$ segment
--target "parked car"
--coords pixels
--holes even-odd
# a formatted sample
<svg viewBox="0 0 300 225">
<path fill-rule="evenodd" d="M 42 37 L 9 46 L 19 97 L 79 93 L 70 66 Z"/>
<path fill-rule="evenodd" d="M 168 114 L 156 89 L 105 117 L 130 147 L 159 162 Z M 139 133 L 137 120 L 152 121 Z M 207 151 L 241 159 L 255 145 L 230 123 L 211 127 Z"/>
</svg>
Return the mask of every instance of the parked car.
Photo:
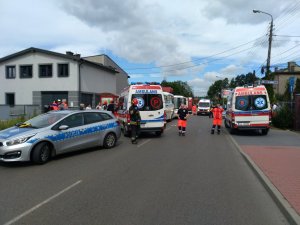
<svg viewBox="0 0 300 225">
<path fill-rule="evenodd" d="M 108 111 L 90 110 L 78 110 L 74 111 L 68 110 L 63 110 L 59 111 L 52 111 L 42 114 L 27 121 L 26 122 L 17 124 L 13 127 L 0 131 L 0 161 L 8 162 L 17 161 L 31 161 L 38 164 L 46 163 L 52 157 L 56 155 L 86 148 L 97 146 L 102 146 L 105 148 L 111 148 L 115 146 L 117 141 L 120 137 L 121 131 L 119 123 L 112 113 Z"/>
</svg>

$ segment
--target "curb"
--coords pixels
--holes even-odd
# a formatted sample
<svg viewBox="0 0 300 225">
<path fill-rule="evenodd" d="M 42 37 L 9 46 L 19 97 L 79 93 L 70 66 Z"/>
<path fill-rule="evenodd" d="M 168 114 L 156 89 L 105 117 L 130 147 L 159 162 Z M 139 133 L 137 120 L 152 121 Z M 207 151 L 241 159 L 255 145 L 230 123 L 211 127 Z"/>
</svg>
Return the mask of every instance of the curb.
<svg viewBox="0 0 300 225">
<path fill-rule="evenodd" d="M 268 178 L 262 171 L 249 156 L 245 153 L 243 151 L 238 144 L 234 139 L 228 132 L 226 129 L 226 137 L 232 141 L 232 142 L 236 147 L 239 152 L 243 157 L 246 162 L 254 172 L 262 184 L 266 189 L 274 201 L 291 225 L 300 225 L 300 217 L 290 204 Z"/>
</svg>

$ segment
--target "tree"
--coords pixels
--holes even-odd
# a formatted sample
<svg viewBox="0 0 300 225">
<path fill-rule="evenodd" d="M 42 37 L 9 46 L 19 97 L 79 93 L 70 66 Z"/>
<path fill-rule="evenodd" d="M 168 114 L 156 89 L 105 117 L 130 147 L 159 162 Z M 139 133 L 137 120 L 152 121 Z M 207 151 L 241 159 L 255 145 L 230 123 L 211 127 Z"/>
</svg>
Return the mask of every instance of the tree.
<svg viewBox="0 0 300 225">
<path fill-rule="evenodd" d="M 294 93 L 298 93 L 299 95 L 300 91 L 300 79 L 298 78 L 297 78 L 295 86 Z"/>
<path fill-rule="evenodd" d="M 176 95 L 181 95 L 187 97 L 194 97 L 192 89 L 187 83 L 187 82 L 180 81 L 168 82 L 165 80 L 164 79 L 161 83 L 161 86 L 165 87 L 169 87 L 173 88 L 173 94 Z"/>
</svg>

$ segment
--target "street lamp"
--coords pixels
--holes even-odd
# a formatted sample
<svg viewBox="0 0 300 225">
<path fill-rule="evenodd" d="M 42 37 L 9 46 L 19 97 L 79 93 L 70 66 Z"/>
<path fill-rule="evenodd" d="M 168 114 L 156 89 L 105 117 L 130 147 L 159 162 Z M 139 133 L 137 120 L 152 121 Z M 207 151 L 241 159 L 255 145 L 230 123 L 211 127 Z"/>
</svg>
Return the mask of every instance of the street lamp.
<svg viewBox="0 0 300 225">
<path fill-rule="evenodd" d="M 266 76 L 268 76 L 269 75 L 270 67 L 271 50 L 272 41 L 273 29 L 273 16 L 270 14 L 266 12 L 259 10 L 253 10 L 253 13 L 262 13 L 267 15 L 271 17 L 271 23 L 270 28 L 269 39 L 268 54 L 267 62 L 267 66 L 266 70 L 267 68 Z"/>
</svg>

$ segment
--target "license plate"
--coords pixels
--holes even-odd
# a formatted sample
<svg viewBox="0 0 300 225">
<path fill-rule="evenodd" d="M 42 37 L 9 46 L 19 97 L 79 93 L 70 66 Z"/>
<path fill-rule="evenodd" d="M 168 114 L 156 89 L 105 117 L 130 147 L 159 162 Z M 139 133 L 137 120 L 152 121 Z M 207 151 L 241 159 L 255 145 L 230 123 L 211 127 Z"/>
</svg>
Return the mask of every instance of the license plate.
<svg viewBox="0 0 300 225">
<path fill-rule="evenodd" d="M 249 126 L 251 124 L 247 123 L 239 123 L 240 126 Z"/>
</svg>

